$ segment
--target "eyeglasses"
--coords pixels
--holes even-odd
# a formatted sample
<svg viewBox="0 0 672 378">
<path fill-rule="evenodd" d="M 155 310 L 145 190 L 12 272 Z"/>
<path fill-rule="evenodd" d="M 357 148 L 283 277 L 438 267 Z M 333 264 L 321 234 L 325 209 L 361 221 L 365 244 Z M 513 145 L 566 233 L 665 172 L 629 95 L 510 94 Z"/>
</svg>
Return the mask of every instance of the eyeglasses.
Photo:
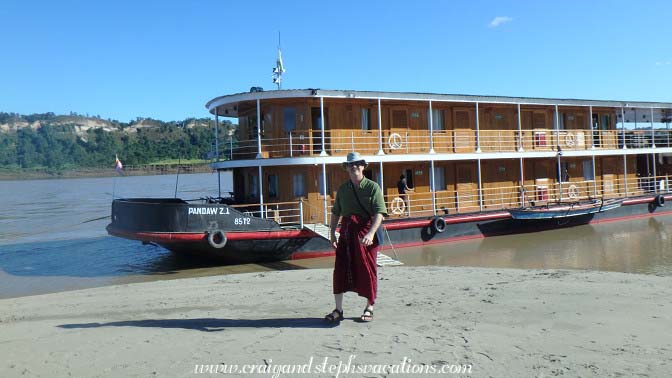
<svg viewBox="0 0 672 378">
<path fill-rule="evenodd" d="M 344 165 L 348 167 L 360 166 L 364 166 L 367 164 L 363 161 L 354 161 L 356 162 L 345 163 Z"/>
</svg>

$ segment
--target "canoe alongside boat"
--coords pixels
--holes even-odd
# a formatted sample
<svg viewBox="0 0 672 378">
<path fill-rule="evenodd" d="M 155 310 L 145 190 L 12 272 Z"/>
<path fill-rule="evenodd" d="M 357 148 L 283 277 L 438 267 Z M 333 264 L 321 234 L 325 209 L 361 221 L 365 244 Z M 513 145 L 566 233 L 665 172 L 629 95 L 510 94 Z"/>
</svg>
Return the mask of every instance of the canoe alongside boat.
<svg viewBox="0 0 672 378">
<path fill-rule="evenodd" d="M 622 205 L 624 199 L 611 199 L 605 200 L 599 199 L 582 202 L 560 203 L 530 207 L 519 209 L 512 209 L 508 210 L 513 219 L 535 220 L 542 219 L 549 219 L 573 217 L 597 213 L 615 209 Z"/>
</svg>

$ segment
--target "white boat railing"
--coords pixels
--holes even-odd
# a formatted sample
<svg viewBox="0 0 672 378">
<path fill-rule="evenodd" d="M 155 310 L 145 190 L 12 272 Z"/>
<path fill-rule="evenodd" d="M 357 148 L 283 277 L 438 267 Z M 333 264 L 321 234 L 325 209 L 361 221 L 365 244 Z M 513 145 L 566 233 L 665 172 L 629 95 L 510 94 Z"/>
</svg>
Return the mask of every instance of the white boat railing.
<svg viewBox="0 0 672 378">
<path fill-rule="evenodd" d="M 672 178 L 668 174 L 659 176 L 630 178 L 625 183 L 623 179 L 607 180 L 601 179 L 597 180 L 571 181 L 561 183 L 529 184 L 522 186 L 492 187 L 476 188 L 476 185 L 466 185 L 456 190 L 444 190 L 433 192 L 408 192 L 405 198 L 396 194 L 384 195 L 389 217 L 402 218 L 471 213 L 482 211 L 504 210 L 532 206 L 539 206 L 559 202 L 572 203 L 586 200 L 620 198 L 643 195 L 672 193 Z M 327 226 L 330 224 L 333 201 L 329 201 L 325 215 L 323 205 L 312 206 L 305 200 L 259 204 L 231 205 L 249 216 L 273 220 L 283 227 L 303 227 L 308 224 L 313 225 L 319 224 Z"/>
<path fill-rule="evenodd" d="M 231 205 L 231 207 L 243 212 L 245 214 L 252 217 L 256 217 L 264 219 L 271 219 L 277 222 L 280 226 L 297 225 L 303 228 L 304 212 L 304 205 L 303 201 L 297 201 L 295 202 L 279 202 L 260 204 L 247 204 Z"/>
<path fill-rule="evenodd" d="M 345 156 L 348 152 L 357 151 L 365 155 L 375 155 L 382 149 L 385 154 L 414 154 L 429 153 L 432 147 L 436 153 L 469 153 L 479 150 L 487 152 L 542 151 L 569 150 L 610 149 L 621 149 L 624 143 L 627 148 L 651 148 L 655 142 L 655 147 L 672 147 L 672 131 L 660 129 L 654 130 L 601 130 L 569 129 L 557 130 L 551 129 L 493 130 L 481 129 L 477 135 L 476 131 L 468 129 L 438 130 L 434 131 L 431 138 L 428 130 L 383 130 L 382 135 L 376 130 L 333 129 L 324 131 L 324 151 L 331 156 Z M 261 157 L 268 158 L 311 156 L 320 155 L 323 151 L 321 130 L 290 131 L 281 137 L 261 136 Z M 257 139 L 244 139 L 234 143 L 230 137 L 223 145 L 222 155 L 232 160 L 254 158 L 260 153 Z"/>
</svg>

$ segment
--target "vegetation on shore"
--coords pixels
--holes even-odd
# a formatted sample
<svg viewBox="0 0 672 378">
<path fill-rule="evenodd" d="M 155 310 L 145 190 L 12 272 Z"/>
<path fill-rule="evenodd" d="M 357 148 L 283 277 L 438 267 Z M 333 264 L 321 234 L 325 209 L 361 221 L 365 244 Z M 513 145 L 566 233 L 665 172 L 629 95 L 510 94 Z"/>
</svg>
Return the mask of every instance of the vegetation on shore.
<svg viewBox="0 0 672 378">
<path fill-rule="evenodd" d="M 166 122 L 152 119 L 140 118 L 133 122 L 125 123 L 113 120 L 103 120 L 98 117 L 88 117 L 75 114 L 61 116 L 50 113 L 23 116 L 15 113 L 0 113 L 0 175 L 41 172 L 51 174 L 81 169 L 112 168 L 117 154 L 125 166 L 156 164 L 196 164 L 210 161 L 214 156 L 214 120 L 206 118 Z M 235 144 L 235 125 L 226 120 L 220 123 L 220 135 L 233 135 Z M 221 151 L 221 156 L 226 156 L 226 151 Z"/>
</svg>

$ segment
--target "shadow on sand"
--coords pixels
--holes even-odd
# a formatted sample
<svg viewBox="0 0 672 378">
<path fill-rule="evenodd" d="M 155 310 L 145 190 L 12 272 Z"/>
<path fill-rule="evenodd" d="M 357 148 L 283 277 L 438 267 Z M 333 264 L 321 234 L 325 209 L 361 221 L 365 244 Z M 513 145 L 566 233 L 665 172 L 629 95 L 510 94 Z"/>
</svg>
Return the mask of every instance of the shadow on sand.
<svg viewBox="0 0 672 378">
<path fill-rule="evenodd" d="M 226 330 L 228 328 L 332 328 L 338 324 L 325 322 L 323 318 L 285 318 L 263 319 L 228 319 L 206 318 L 198 318 L 196 319 L 156 319 L 136 320 L 101 323 L 63 324 L 57 327 L 68 329 L 111 327 L 129 327 L 160 328 L 167 329 L 176 328 L 206 332 L 214 332 Z"/>
</svg>

